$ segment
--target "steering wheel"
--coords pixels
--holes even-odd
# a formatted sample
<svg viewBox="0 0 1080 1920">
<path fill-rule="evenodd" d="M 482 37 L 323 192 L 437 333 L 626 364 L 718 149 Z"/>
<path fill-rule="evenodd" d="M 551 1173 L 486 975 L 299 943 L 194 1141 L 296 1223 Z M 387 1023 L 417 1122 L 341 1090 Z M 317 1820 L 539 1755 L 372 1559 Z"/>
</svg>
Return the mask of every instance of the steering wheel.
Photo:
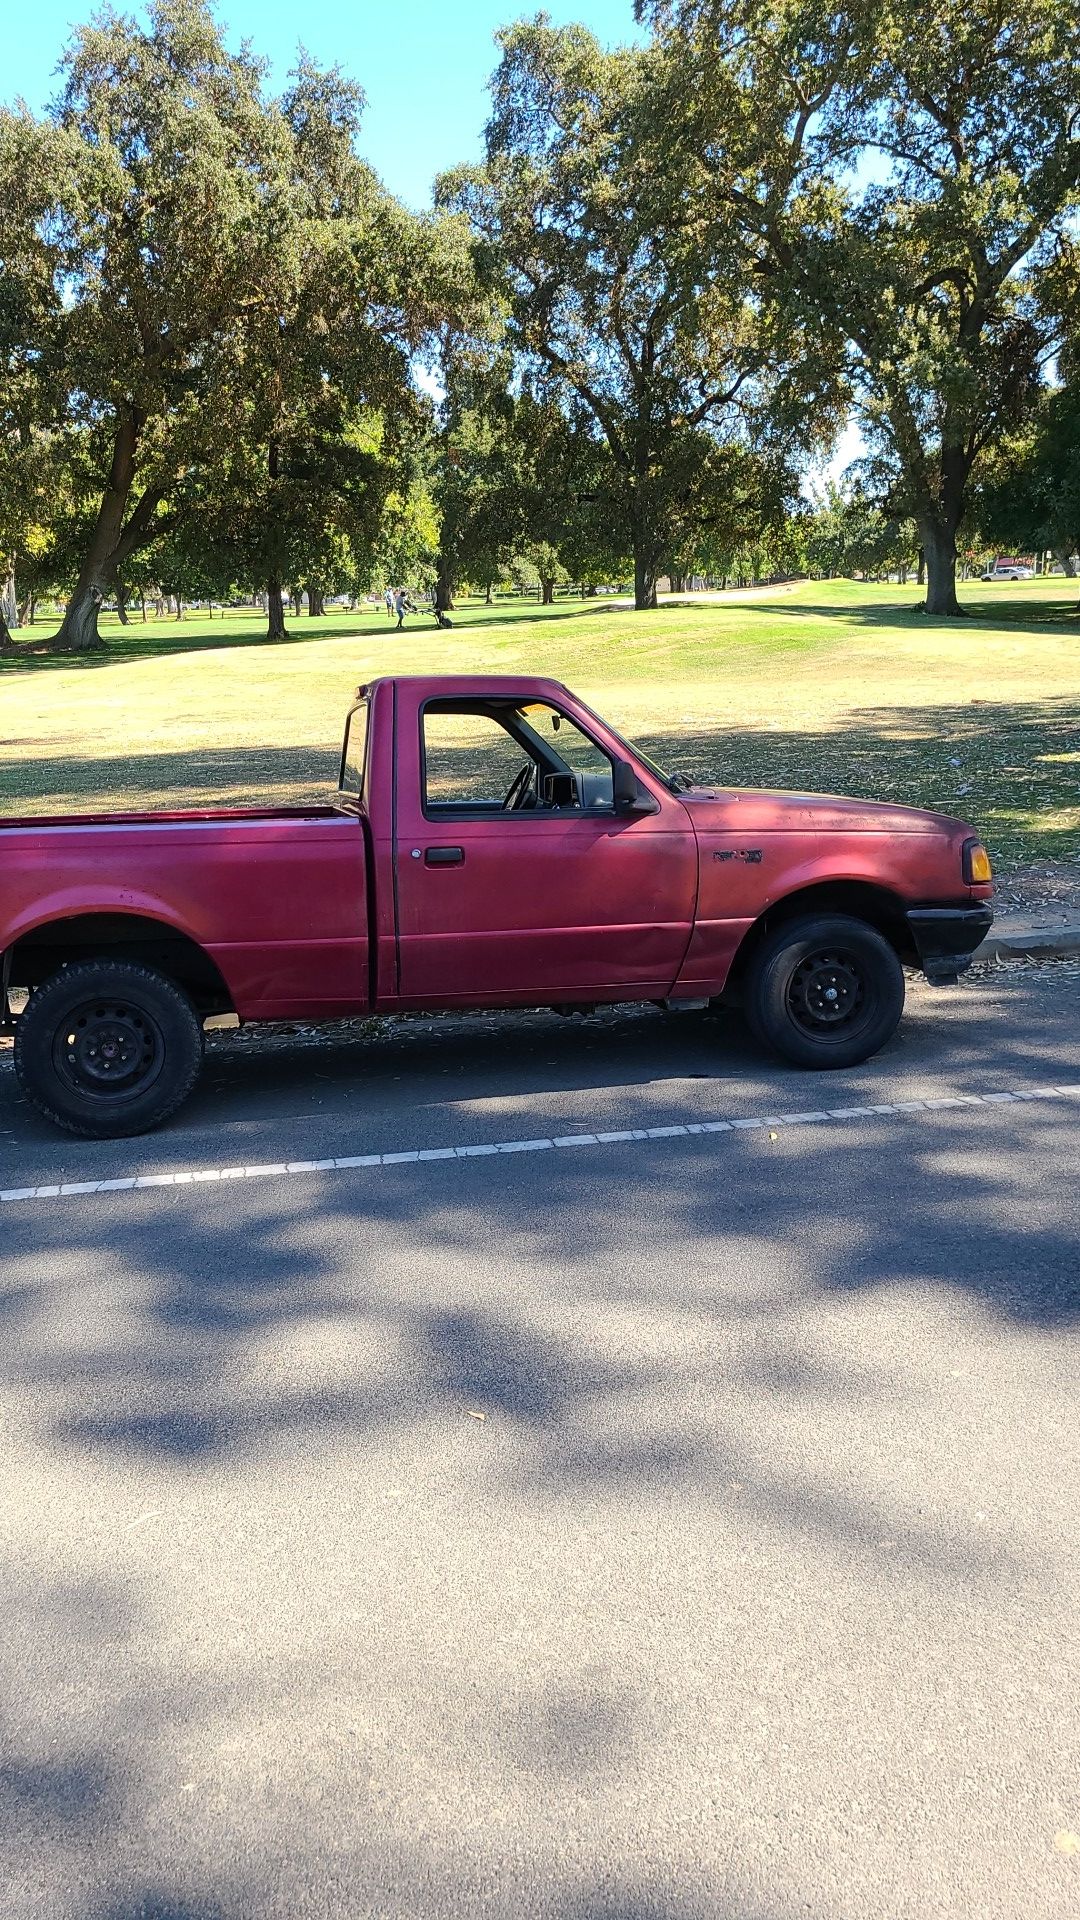
<svg viewBox="0 0 1080 1920">
<path fill-rule="evenodd" d="M 526 798 L 535 773 L 535 763 L 530 760 L 523 765 L 513 780 L 505 796 L 502 804 L 503 810 L 512 811 L 523 809 L 526 804 Z"/>
</svg>

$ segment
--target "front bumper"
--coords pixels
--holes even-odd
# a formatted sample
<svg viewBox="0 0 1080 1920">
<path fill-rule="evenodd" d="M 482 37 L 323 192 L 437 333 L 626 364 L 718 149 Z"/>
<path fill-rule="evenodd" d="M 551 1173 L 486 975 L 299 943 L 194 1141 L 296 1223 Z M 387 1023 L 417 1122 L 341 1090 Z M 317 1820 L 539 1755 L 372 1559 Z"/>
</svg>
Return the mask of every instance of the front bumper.
<svg viewBox="0 0 1080 1920">
<path fill-rule="evenodd" d="M 986 936 L 994 918 L 992 902 L 986 901 L 971 906 L 957 907 L 925 907 L 908 910 L 906 917 L 922 969 L 930 981 L 938 983 L 952 982 L 970 963 L 972 954 Z"/>
</svg>

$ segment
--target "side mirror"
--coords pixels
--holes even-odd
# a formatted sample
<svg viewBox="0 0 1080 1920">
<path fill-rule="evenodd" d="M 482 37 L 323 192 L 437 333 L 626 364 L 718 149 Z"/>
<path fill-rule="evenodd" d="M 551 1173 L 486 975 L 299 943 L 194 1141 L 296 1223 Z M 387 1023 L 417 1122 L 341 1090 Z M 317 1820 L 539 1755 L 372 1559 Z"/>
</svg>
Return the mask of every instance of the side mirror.
<svg viewBox="0 0 1080 1920">
<path fill-rule="evenodd" d="M 618 815 L 653 814 L 660 811 L 660 804 L 639 778 L 632 764 L 625 760 L 614 760 L 612 771 L 612 791 L 614 812 Z"/>
</svg>

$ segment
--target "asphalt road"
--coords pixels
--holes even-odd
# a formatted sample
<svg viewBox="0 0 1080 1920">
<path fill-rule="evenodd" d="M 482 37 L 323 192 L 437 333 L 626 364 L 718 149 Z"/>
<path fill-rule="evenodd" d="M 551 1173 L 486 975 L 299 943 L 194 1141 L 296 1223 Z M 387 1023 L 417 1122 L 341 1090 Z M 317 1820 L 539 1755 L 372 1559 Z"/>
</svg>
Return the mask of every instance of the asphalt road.
<svg viewBox="0 0 1080 1920">
<path fill-rule="evenodd" d="M 216 1041 L 202 1091 L 166 1133 L 134 1143 L 69 1143 L 31 1120 L 0 1057 L 0 1191 L 56 1193 L 0 1201 L 0 1912 L 5 1920 L 532 1920 L 1055 1920 L 1080 1910 L 1079 1096 L 1080 1011 L 1076 969 L 1005 969 L 948 994 L 916 989 L 900 1039 L 865 1070 L 824 1079 L 764 1063 L 732 1021 L 658 1015 L 421 1022 L 342 1042 L 300 1035 Z M 173 1184 L 62 1190 L 178 1176 Z"/>
</svg>

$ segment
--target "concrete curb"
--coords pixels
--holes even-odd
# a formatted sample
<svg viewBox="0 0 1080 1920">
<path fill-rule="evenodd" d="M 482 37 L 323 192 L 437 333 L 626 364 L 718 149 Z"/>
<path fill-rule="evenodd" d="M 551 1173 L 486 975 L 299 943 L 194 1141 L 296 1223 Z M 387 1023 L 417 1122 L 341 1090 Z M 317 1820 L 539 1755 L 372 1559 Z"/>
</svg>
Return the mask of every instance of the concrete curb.
<svg viewBox="0 0 1080 1920">
<path fill-rule="evenodd" d="M 998 959 L 1047 957 L 1080 954 L 1080 920 L 1056 927 L 1010 926 L 1006 920 L 1000 928 L 994 928 L 972 956 L 974 962 Z"/>
</svg>

